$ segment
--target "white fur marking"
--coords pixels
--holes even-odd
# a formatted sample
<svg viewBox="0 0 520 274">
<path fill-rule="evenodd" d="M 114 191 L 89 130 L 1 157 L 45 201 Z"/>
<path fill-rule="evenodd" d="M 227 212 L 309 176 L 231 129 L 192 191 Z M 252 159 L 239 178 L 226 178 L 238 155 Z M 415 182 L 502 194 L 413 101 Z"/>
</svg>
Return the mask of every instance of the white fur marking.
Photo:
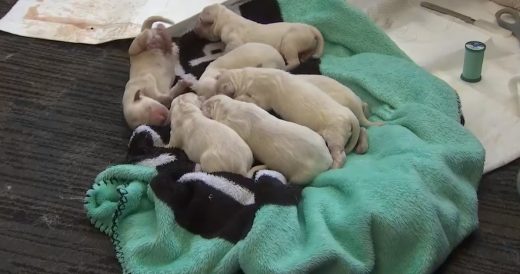
<svg viewBox="0 0 520 274">
<path fill-rule="evenodd" d="M 139 165 L 150 167 L 155 167 L 167 164 L 175 161 L 176 157 L 173 155 L 168 153 L 164 153 L 154 158 L 142 160 L 136 164 Z"/>
<path fill-rule="evenodd" d="M 165 145 L 158 133 L 151 129 L 149 126 L 145 125 L 141 125 L 137 127 L 132 134 L 129 141 L 128 145 L 129 147 L 131 143 L 136 134 L 138 134 L 142 132 L 146 132 L 150 134 L 152 138 L 154 145 L 154 147 L 164 147 Z"/>
<path fill-rule="evenodd" d="M 184 69 L 180 63 L 181 62 L 177 62 L 175 65 L 174 72 L 175 70 L 175 75 L 180 76 L 181 76 L 187 73 L 185 71 Z"/>
<path fill-rule="evenodd" d="M 191 82 L 197 82 L 197 79 L 193 74 L 189 73 L 190 74 L 185 74 L 181 76 L 180 76 L 183 80 Z"/>
<path fill-rule="evenodd" d="M 219 49 L 222 50 L 224 49 L 224 45 L 222 42 L 219 42 L 215 43 L 211 43 L 204 46 L 203 50 L 204 56 L 199 58 L 195 59 L 189 61 L 190 66 L 196 66 L 202 63 L 212 61 L 223 55 L 223 52 L 213 53 L 211 52 Z"/>
<path fill-rule="evenodd" d="M 286 178 L 280 173 L 276 171 L 270 170 L 259 170 L 255 175 L 255 182 L 262 176 L 268 176 L 274 178 L 278 180 L 284 184 L 287 184 Z"/>
<path fill-rule="evenodd" d="M 232 198 L 236 201 L 243 205 L 251 205 L 255 203 L 255 197 L 253 193 L 249 190 L 240 186 L 229 180 L 225 178 L 201 172 L 196 172 L 192 173 L 188 173 L 183 176 L 177 181 L 181 183 L 186 183 L 193 180 L 201 180 L 206 184 L 224 193 Z"/>
</svg>

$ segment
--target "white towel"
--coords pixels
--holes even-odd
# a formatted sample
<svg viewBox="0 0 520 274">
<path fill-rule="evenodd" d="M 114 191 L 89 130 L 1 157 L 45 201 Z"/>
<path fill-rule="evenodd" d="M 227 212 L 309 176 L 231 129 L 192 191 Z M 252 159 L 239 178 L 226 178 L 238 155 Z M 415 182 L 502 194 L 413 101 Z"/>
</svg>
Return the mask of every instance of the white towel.
<svg viewBox="0 0 520 274">
<path fill-rule="evenodd" d="M 459 93 L 466 122 L 466 126 L 481 142 L 486 150 L 485 173 L 497 168 L 520 157 L 520 102 L 507 85 L 514 76 L 520 76 L 520 46 L 518 40 L 502 29 L 500 32 L 490 32 L 452 17 L 428 10 L 419 6 L 419 1 L 411 0 L 374 0 L 368 1 L 352 0 L 347 1 L 358 6 L 379 24 L 396 43 L 417 63 L 448 83 Z M 482 74 L 482 80 L 477 83 L 467 83 L 460 79 L 464 56 L 464 44 L 471 39 L 485 42 L 487 46 Z M 486 0 L 431 0 L 431 2 L 477 19 L 481 19 L 495 23 L 495 12 L 503 7 Z"/>
</svg>

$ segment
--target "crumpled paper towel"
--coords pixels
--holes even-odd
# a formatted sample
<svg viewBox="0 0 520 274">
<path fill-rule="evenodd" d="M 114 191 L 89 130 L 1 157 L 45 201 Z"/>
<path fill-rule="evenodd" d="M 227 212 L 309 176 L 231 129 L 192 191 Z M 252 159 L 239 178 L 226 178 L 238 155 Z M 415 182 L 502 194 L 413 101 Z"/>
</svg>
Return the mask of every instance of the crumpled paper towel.
<svg viewBox="0 0 520 274">
<path fill-rule="evenodd" d="M 198 0 L 194 1 L 178 0 L 59 0 L 19 0 L 12 8 L 0 21 L 0 30 L 14 34 L 29 37 L 77 43 L 97 44 L 109 41 L 134 37 L 139 33 L 142 22 L 151 15 L 159 15 L 167 18 L 176 23 L 182 23 L 198 14 L 205 6 L 216 3 L 237 4 L 240 0 Z"/>
</svg>

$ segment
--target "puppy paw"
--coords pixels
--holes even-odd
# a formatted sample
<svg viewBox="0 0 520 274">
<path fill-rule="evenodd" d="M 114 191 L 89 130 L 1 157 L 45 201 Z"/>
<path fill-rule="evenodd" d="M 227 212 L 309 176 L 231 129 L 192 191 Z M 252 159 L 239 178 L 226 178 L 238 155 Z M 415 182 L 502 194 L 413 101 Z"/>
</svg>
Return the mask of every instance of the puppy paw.
<svg viewBox="0 0 520 274">
<path fill-rule="evenodd" d="M 345 152 L 336 152 L 332 153 L 333 162 L 331 166 L 331 169 L 337 169 L 343 167 L 346 161 L 346 157 Z"/>
<path fill-rule="evenodd" d="M 189 87 L 190 89 L 193 83 L 186 80 L 182 79 L 182 75 L 181 77 L 174 86 L 170 88 L 169 93 L 169 94 L 172 98 L 173 99 L 178 96 L 185 93 L 189 92 Z"/>
<path fill-rule="evenodd" d="M 176 56 L 180 55 L 179 54 L 179 47 L 174 43 L 171 44 L 171 49 L 170 49 L 172 53 Z"/>
<path fill-rule="evenodd" d="M 192 87 L 194 83 L 193 82 L 182 79 L 178 82 L 179 87 L 184 89 L 185 88 Z"/>
<path fill-rule="evenodd" d="M 331 164 L 331 169 L 337 169 L 341 167 L 342 165 L 342 163 L 337 161 L 333 161 L 332 166 Z"/>
<path fill-rule="evenodd" d="M 185 74 L 180 76 L 181 80 L 182 81 L 189 87 L 193 86 L 194 84 L 198 82 L 197 78 L 191 74 Z"/>
<path fill-rule="evenodd" d="M 365 128 L 361 128 L 360 135 L 358 142 L 355 149 L 355 153 L 358 154 L 365 154 L 368 149 L 368 138 L 367 133 Z"/>
<path fill-rule="evenodd" d="M 146 48 L 147 50 L 158 49 L 163 49 L 163 40 L 161 35 L 155 31 L 149 31 L 148 34 L 148 38 L 146 42 Z"/>
<path fill-rule="evenodd" d="M 355 150 L 355 153 L 358 154 L 363 154 L 367 152 L 368 148 L 368 146 L 364 144 L 358 144 Z"/>
</svg>

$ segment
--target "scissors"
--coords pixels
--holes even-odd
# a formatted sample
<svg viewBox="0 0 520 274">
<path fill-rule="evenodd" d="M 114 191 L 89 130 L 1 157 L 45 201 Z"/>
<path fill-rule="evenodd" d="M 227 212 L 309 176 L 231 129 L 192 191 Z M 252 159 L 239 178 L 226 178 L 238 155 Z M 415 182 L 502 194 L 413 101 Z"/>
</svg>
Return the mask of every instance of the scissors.
<svg viewBox="0 0 520 274">
<path fill-rule="evenodd" d="M 511 31 L 516 38 L 520 41 L 520 17 L 519 13 L 515 10 L 511 8 L 503 8 L 496 13 L 495 16 L 499 26 L 506 29 Z M 510 15 L 513 19 L 514 22 L 512 23 L 506 21 L 501 18 L 504 14 Z"/>
</svg>

